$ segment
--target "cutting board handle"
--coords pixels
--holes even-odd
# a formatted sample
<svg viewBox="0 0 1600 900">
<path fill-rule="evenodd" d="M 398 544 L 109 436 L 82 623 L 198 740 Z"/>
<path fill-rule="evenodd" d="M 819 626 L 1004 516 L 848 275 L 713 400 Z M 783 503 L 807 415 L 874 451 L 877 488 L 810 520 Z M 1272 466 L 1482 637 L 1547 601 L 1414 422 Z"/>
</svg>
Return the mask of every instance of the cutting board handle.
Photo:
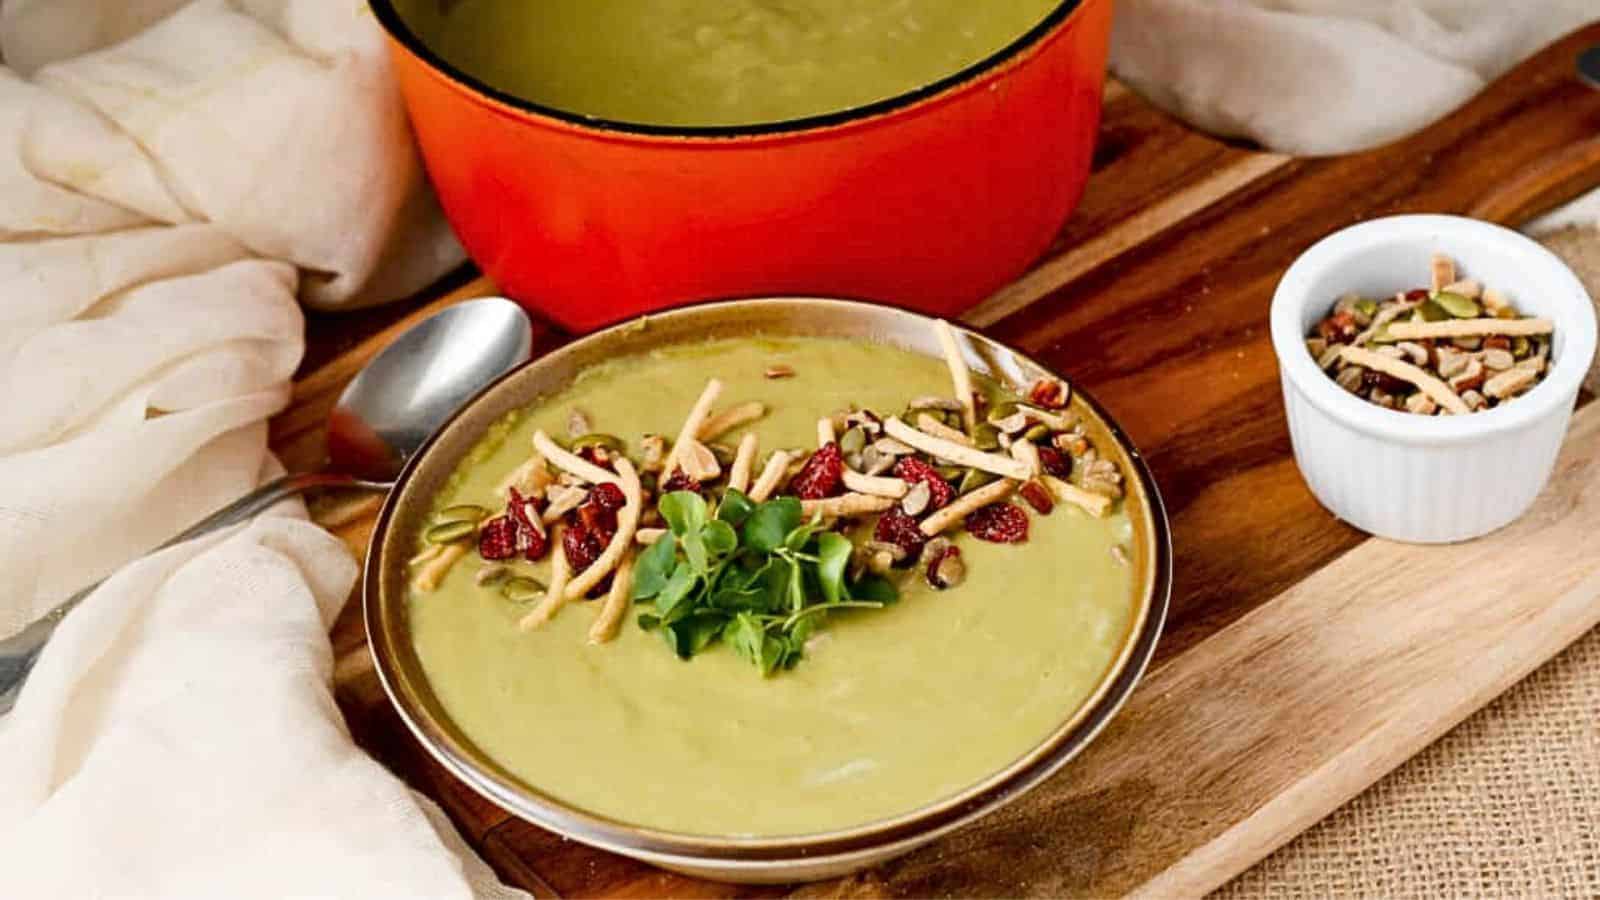
<svg viewBox="0 0 1600 900">
<path fill-rule="evenodd" d="M 1472 217 L 1516 227 L 1593 189 L 1600 186 L 1600 136 L 1574 145 L 1552 154 L 1496 188 L 1477 202 L 1468 212 Z"/>
</svg>

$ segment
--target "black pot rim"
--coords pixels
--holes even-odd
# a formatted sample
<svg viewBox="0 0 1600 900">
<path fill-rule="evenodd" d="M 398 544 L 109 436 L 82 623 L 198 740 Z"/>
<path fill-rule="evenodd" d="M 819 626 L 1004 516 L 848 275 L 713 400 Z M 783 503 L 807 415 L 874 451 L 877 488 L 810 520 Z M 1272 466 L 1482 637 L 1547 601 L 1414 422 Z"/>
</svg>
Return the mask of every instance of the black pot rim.
<svg viewBox="0 0 1600 900">
<path fill-rule="evenodd" d="M 835 127 L 883 115 L 950 91 L 995 69 L 1038 44 L 1068 21 L 1085 0 L 1061 0 L 1039 23 L 996 52 L 956 72 L 912 90 L 855 107 L 793 119 L 742 125 L 712 126 L 655 125 L 587 116 L 536 102 L 495 87 L 454 66 L 426 45 L 400 16 L 392 0 L 368 0 L 371 10 L 390 36 L 433 69 L 469 91 L 525 113 L 552 119 L 581 128 L 621 135 L 688 138 L 744 138 L 792 134 Z"/>
</svg>

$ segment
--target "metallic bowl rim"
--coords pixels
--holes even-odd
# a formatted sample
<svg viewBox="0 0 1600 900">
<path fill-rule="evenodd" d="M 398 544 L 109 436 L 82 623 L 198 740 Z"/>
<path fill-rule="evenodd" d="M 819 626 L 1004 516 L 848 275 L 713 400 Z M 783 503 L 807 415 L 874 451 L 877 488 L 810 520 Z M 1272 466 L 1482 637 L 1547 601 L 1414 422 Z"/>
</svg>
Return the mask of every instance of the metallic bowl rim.
<svg viewBox="0 0 1600 900">
<path fill-rule="evenodd" d="M 890 321 L 909 318 L 928 328 L 935 317 L 882 304 L 837 298 L 782 296 L 707 301 L 638 316 L 560 346 L 499 377 L 463 405 L 416 452 L 401 471 L 375 522 L 363 568 L 363 623 L 379 680 L 401 719 L 431 757 L 469 788 L 512 815 L 591 846 L 667 865 L 695 866 L 707 863 L 756 868 L 802 861 L 809 864 L 855 856 L 876 857 L 895 845 L 910 849 L 1006 804 L 1054 774 L 1095 738 L 1130 696 L 1149 663 L 1168 614 L 1173 579 L 1171 533 L 1164 503 L 1146 461 L 1121 428 L 1089 393 L 1072 383 L 1073 402 L 1087 405 L 1121 451 L 1140 484 L 1150 533 L 1148 590 L 1118 656 L 1094 690 L 1054 731 L 1013 762 L 968 788 L 895 817 L 827 832 L 777 837 L 746 837 L 703 835 L 653 829 L 581 810 L 497 770 L 485 753 L 461 746 L 413 697 L 398 668 L 400 648 L 386 622 L 385 609 L 404 607 L 404 596 L 389 604 L 383 592 L 384 547 L 398 502 L 415 474 L 426 466 L 439 437 L 503 385 L 534 367 L 555 365 L 562 356 L 642 330 L 644 324 L 686 317 L 733 315 L 751 304 L 833 308 Z M 972 345 L 1007 354 L 1022 365 L 1069 380 L 1026 354 L 965 327 L 951 323 Z M 524 405 L 538 396 L 520 398 Z"/>
<path fill-rule="evenodd" d="M 644 138 L 727 139 L 801 135 L 876 118 L 945 96 L 1024 56 L 1067 27 L 1080 7 L 1098 0 L 1060 0 L 1043 19 L 997 51 L 953 73 L 904 92 L 858 106 L 791 119 L 742 125 L 696 126 L 655 125 L 588 116 L 544 104 L 491 85 L 448 62 L 415 33 L 396 9 L 394 0 L 369 0 L 369 7 L 388 36 L 432 70 L 471 95 L 523 115 L 557 122 L 584 132 Z"/>
</svg>

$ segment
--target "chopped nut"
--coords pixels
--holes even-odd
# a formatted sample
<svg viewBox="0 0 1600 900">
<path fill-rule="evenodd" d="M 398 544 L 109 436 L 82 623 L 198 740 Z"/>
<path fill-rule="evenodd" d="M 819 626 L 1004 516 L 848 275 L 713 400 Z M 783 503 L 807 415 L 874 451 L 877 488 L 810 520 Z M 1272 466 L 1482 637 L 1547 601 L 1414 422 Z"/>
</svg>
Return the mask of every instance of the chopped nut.
<svg viewBox="0 0 1600 900">
<path fill-rule="evenodd" d="M 1511 309 L 1510 300 L 1500 292 L 1492 288 L 1484 288 L 1481 293 L 1481 300 L 1484 308 L 1493 314 L 1497 314 L 1501 311 Z"/>
<path fill-rule="evenodd" d="M 1516 359 L 1510 351 L 1502 349 L 1487 349 L 1482 352 L 1481 359 L 1484 366 L 1491 371 L 1502 371 L 1512 368 L 1516 363 Z"/>
<path fill-rule="evenodd" d="M 576 438 L 591 433 L 593 429 L 588 416 L 582 409 L 574 407 L 570 410 L 567 422 L 568 437 Z"/>
<path fill-rule="evenodd" d="M 658 434 L 646 434 L 641 440 L 640 448 L 641 456 L 640 468 L 642 472 L 660 472 L 663 464 L 666 451 L 666 445 L 665 438 Z"/>
<path fill-rule="evenodd" d="M 704 444 L 690 437 L 678 451 L 678 464 L 685 474 L 699 482 L 704 483 L 712 481 L 719 477 L 722 471 L 722 467 L 714 452 Z"/>
<path fill-rule="evenodd" d="M 1009 436 L 1014 435 L 1028 427 L 1030 420 L 1027 414 L 1021 410 L 998 419 L 992 419 L 990 423 L 1002 433 Z"/>
<path fill-rule="evenodd" d="M 1354 394 L 1360 392 L 1365 371 L 1362 367 L 1351 365 L 1340 370 L 1335 379 L 1338 384 L 1346 390 Z"/>
<path fill-rule="evenodd" d="M 795 371 L 791 366 L 784 364 L 774 364 L 766 368 L 764 372 L 764 377 L 768 379 L 781 379 L 795 376 Z"/>
<path fill-rule="evenodd" d="M 1531 388 L 1538 379 L 1538 373 L 1527 369 L 1513 368 L 1496 375 L 1483 385 L 1483 392 L 1486 396 L 1502 400 L 1515 396 Z"/>
<path fill-rule="evenodd" d="M 1405 407 L 1409 412 L 1420 415 L 1433 415 L 1438 409 L 1437 403 L 1424 393 L 1419 391 L 1407 397 L 1405 403 Z"/>
<path fill-rule="evenodd" d="M 926 568 L 925 575 L 930 584 L 937 589 L 943 590 L 958 586 L 964 581 L 966 570 L 958 547 L 951 545 L 934 561 Z"/>
<path fill-rule="evenodd" d="M 1049 491 L 1042 483 L 1036 480 L 1030 480 L 1022 485 L 1018 491 L 1020 496 L 1041 515 L 1049 515 L 1053 510 L 1054 504 Z"/>
<path fill-rule="evenodd" d="M 1110 552 L 1113 558 L 1119 563 L 1123 565 L 1129 565 L 1131 561 L 1128 551 L 1123 545 L 1113 545 Z"/>
<path fill-rule="evenodd" d="M 1441 347 L 1436 350 L 1438 360 L 1436 368 L 1440 377 L 1447 379 L 1451 378 L 1465 371 L 1471 359 L 1470 354 L 1464 353 L 1449 347 Z"/>
<path fill-rule="evenodd" d="M 1487 408 L 1488 404 L 1487 399 L 1480 393 L 1476 390 L 1468 390 L 1461 395 L 1461 399 L 1469 411 L 1478 411 Z"/>
<path fill-rule="evenodd" d="M 492 563 L 480 567 L 474 577 L 475 584 L 479 586 L 493 586 L 506 578 L 511 571 L 509 567 L 502 564 Z"/>
<path fill-rule="evenodd" d="M 913 411 L 932 410 L 955 412 L 961 412 L 962 406 L 958 401 L 943 397 L 929 396 L 922 396 L 912 399 L 908 405 L 908 409 Z"/>
<path fill-rule="evenodd" d="M 1428 365 L 1429 360 L 1429 350 L 1425 347 L 1412 341 L 1402 341 L 1393 345 L 1408 361 L 1420 367 Z"/>
<path fill-rule="evenodd" d="M 1431 260 L 1432 292 L 1436 293 L 1442 290 L 1448 285 L 1456 281 L 1456 270 L 1453 260 L 1442 254 L 1434 254 Z"/>
<path fill-rule="evenodd" d="M 931 489 L 926 481 L 918 481 L 909 488 L 901 500 L 901 510 L 909 516 L 919 516 L 926 510 L 931 499 Z"/>
<path fill-rule="evenodd" d="M 1070 400 L 1070 390 L 1064 382 L 1053 378 L 1041 377 L 1034 382 L 1029 391 L 1028 396 L 1029 402 L 1048 409 L 1057 410 L 1065 408 Z"/>
<path fill-rule="evenodd" d="M 1465 368 L 1459 373 L 1448 380 L 1449 387 L 1458 393 L 1467 390 L 1475 389 L 1482 386 L 1485 378 L 1485 370 L 1483 364 L 1476 359 L 1469 357 Z"/>
</svg>

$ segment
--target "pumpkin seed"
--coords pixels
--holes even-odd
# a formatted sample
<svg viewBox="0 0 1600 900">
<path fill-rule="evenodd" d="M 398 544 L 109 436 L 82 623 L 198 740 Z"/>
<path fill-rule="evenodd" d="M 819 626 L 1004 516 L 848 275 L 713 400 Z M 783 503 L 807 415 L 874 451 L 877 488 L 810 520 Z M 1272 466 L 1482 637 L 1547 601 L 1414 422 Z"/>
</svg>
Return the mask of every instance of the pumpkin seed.
<svg viewBox="0 0 1600 900">
<path fill-rule="evenodd" d="M 480 568 L 474 579 L 477 586 L 492 587 L 498 585 L 508 577 L 511 571 L 508 566 L 501 564 L 487 564 Z"/>
<path fill-rule="evenodd" d="M 436 524 L 444 524 L 453 522 L 468 521 L 475 523 L 481 521 L 489 512 L 482 507 L 470 504 L 461 504 L 449 507 L 441 511 L 435 519 Z"/>
<path fill-rule="evenodd" d="M 845 431 L 839 438 L 839 448 L 845 454 L 859 454 L 866 445 L 866 433 L 861 427 L 852 427 Z"/>
<path fill-rule="evenodd" d="M 991 451 L 998 449 L 1000 445 L 999 440 L 999 430 L 992 424 L 986 422 L 979 424 L 974 428 L 972 436 L 976 448 L 980 450 Z"/>
<path fill-rule="evenodd" d="M 732 464 L 736 456 L 736 452 L 734 448 L 720 442 L 707 445 L 719 465 L 726 467 Z"/>
<path fill-rule="evenodd" d="M 573 440 L 571 448 L 574 452 L 581 452 L 586 449 L 598 447 L 611 451 L 621 452 L 625 446 L 621 439 L 613 435 L 605 433 L 587 433 Z"/>
<path fill-rule="evenodd" d="M 544 585 L 535 579 L 524 576 L 518 576 L 507 579 L 503 584 L 500 589 L 503 596 L 514 602 L 526 602 L 534 599 L 541 595 L 546 589 Z"/>
<path fill-rule="evenodd" d="M 1025 431 L 1022 436 L 1024 440 L 1035 443 L 1047 440 L 1051 434 L 1050 427 L 1041 423 L 1032 426 Z"/>
<path fill-rule="evenodd" d="M 1478 303 L 1464 296 L 1447 291 L 1441 291 L 1434 296 L 1432 301 L 1456 318 L 1477 318 L 1482 311 Z"/>
<path fill-rule="evenodd" d="M 477 530 L 477 523 L 469 521 L 456 521 L 434 526 L 425 533 L 425 538 L 428 542 L 436 544 L 444 544 L 453 543 L 474 534 Z"/>
<path fill-rule="evenodd" d="M 1378 344 L 1393 344 L 1399 340 L 1389 333 L 1388 326 L 1385 325 L 1378 328 L 1369 339 L 1371 343 Z"/>
<path fill-rule="evenodd" d="M 1532 346 L 1528 338 L 1524 336 L 1517 336 L 1513 338 L 1512 347 L 1512 351 L 1515 358 L 1519 360 L 1523 359 L 1529 356 L 1532 350 Z"/>
<path fill-rule="evenodd" d="M 1015 401 L 1003 401 L 990 408 L 986 417 L 987 421 L 992 424 L 1002 421 L 1018 413 L 1022 407 Z"/>
<path fill-rule="evenodd" d="M 1450 314 L 1435 300 L 1431 299 L 1424 302 L 1416 308 L 1413 314 L 1413 321 L 1441 321 L 1450 318 Z"/>
<path fill-rule="evenodd" d="M 934 466 L 936 471 L 940 477 L 947 481 L 953 481 L 962 477 L 968 470 L 960 466 L 949 464 L 942 464 Z"/>
<path fill-rule="evenodd" d="M 973 468 L 965 469 L 958 486 L 958 493 L 963 495 L 993 482 L 999 477 L 992 473 Z"/>
<path fill-rule="evenodd" d="M 1364 298 L 1357 301 L 1355 305 L 1355 309 L 1365 316 L 1371 317 L 1375 315 L 1378 310 L 1378 304 L 1375 300 L 1368 298 Z"/>
</svg>

